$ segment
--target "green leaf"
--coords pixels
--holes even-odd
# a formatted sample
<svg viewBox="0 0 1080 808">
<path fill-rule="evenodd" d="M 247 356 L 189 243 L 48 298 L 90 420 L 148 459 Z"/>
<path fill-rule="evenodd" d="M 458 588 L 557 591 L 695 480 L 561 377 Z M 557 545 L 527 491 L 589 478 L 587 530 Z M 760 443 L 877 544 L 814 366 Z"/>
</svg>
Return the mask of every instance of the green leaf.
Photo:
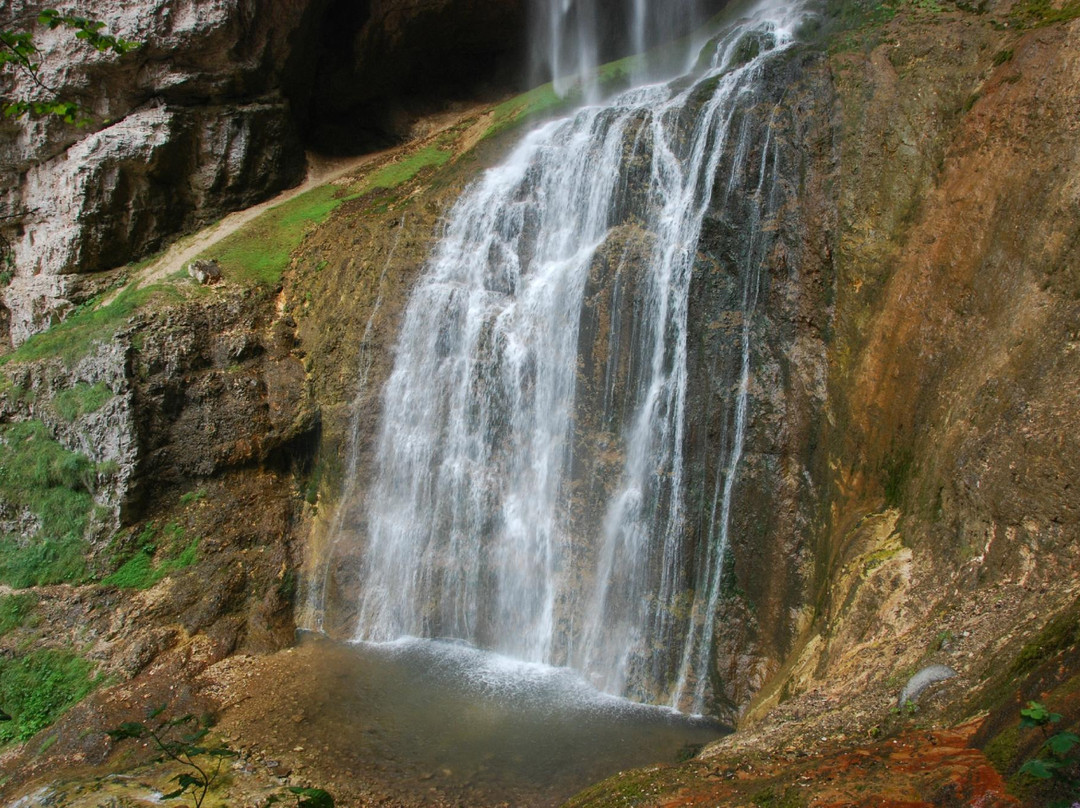
<svg viewBox="0 0 1080 808">
<path fill-rule="evenodd" d="M 1062 715 L 1050 712 L 1043 704 L 1034 701 L 1030 701 L 1027 708 L 1021 710 L 1021 726 L 1026 728 L 1042 726 L 1048 723 L 1056 723 L 1061 721 Z"/>
<path fill-rule="evenodd" d="M 120 725 L 120 727 L 110 730 L 106 733 L 112 740 L 117 741 L 129 738 L 143 738 L 148 729 L 142 724 L 134 722 L 127 722 Z"/>
<path fill-rule="evenodd" d="M 1053 778 L 1053 771 L 1061 766 L 1058 762 L 1036 758 L 1028 761 L 1020 767 L 1019 773 L 1028 775 L 1037 779 L 1045 780 Z"/>
<path fill-rule="evenodd" d="M 186 773 L 182 773 L 173 778 L 183 789 L 190 788 L 202 788 L 204 785 L 204 781 L 199 777 Z"/>
<path fill-rule="evenodd" d="M 185 788 L 181 788 L 165 794 L 162 794 L 160 798 L 162 801 L 174 799 L 182 796 L 187 789 Z"/>
<path fill-rule="evenodd" d="M 1070 732 L 1062 732 L 1051 737 L 1045 744 L 1046 748 L 1057 757 L 1063 757 L 1074 747 L 1080 743 L 1080 737 L 1074 733 Z"/>
<path fill-rule="evenodd" d="M 298 808 L 334 808 L 335 803 L 331 795 L 323 789 L 315 788 L 290 787 L 288 790 L 298 796 Z"/>
</svg>

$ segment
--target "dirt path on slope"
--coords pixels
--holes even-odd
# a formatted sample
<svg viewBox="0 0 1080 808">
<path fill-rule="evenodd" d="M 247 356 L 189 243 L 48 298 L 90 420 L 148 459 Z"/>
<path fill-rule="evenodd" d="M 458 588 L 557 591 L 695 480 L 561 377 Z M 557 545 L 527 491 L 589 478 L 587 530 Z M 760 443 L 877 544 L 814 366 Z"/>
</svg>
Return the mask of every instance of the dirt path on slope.
<svg viewBox="0 0 1080 808">
<path fill-rule="evenodd" d="M 131 286 L 140 286 L 161 281 L 183 270 L 186 264 L 216 244 L 244 227 L 265 212 L 317 187 L 328 184 L 367 167 L 390 161 L 393 156 L 407 154 L 414 149 L 421 148 L 440 134 L 473 116 L 480 115 L 491 104 L 474 104 L 464 108 L 428 116 L 417 121 L 412 128 L 413 135 L 403 145 L 354 157 L 330 158 L 311 153 L 307 155 L 308 172 L 303 183 L 254 206 L 228 214 L 216 223 L 193 234 L 181 238 L 166 249 L 164 253 L 136 274 L 131 281 Z"/>
</svg>

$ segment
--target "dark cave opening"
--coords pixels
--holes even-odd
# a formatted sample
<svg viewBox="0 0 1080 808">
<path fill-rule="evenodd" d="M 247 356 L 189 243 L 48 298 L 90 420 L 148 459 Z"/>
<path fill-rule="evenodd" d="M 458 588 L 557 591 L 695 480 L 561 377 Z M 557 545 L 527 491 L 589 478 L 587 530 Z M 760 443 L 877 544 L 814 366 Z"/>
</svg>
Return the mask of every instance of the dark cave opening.
<svg viewBox="0 0 1080 808">
<path fill-rule="evenodd" d="M 292 54 L 285 68 L 281 87 L 291 106 L 294 120 L 306 149 L 334 157 L 360 154 L 398 143 L 409 136 L 411 126 L 418 118 L 450 108 L 455 103 L 490 100 L 522 87 L 525 19 L 523 3 L 478 4 L 446 2 L 419 3 L 409 8 L 382 0 L 321 0 L 311 4 L 292 42 Z"/>
</svg>

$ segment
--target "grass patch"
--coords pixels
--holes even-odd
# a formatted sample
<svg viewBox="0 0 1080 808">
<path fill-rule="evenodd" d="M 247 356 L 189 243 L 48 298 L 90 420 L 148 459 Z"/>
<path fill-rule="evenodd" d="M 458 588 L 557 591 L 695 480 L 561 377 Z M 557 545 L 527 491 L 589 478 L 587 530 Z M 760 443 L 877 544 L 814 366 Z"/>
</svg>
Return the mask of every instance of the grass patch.
<svg viewBox="0 0 1080 808">
<path fill-rule="evenodd" d="M 70 423 L 74 421 L 83 415 L 94 413 L 101 409 L 115 394 L 102 381 L 92 385 L 80 382 L 74 386 L 57 394 L 52 401 L 52 405 L 62 419 Z"/>
<path fill-rule="evenodd" d="M 84 534 L 95 505 L 90 492 L 98 469 L 86 456 L 66 450 L 51 438 L 46 427 L 40 421 L 28 421 L 0 427 L 0 499 L 17 513 L 28 511 L 36 517 L 39 527 L 34 536 L 10 535 L 0 536 L 0 581 L 17 588 L 80 580 L 86 576 L 86 548 Z"/>
<path fill-rule="evenodd" d="M 496 106 L 492 111 L 493 121 L 481 138 L 486 139 L 516 126 L 541 114 L 569 106 L 568 100 L 560 97 L 556 94 L 553 84 L 547 83 L 512 98 Z"/>
<path fill-rule="evenodd" d="M 31 593 L 20 593 L 0 597 L 0 636 L 25 625 L 29 622 L 32 614 L 38 602 L 38 597 Z"/>
<path fill-rule="evenodd" d="M 91 678 L 92 666 L 90 662 L 70 652 L 48 649 L 30 652 L 18 658 L 0 660 L 0 706 L 13 717 L 11 721 L 0 723 L 0 744 L 27 740 L 42 729 L 52 724 L 65 711 L 86 696 L 98 683 L 98 679 Z"/>
<path fill-rule="evenodd" d="M 427 168 L 439 168 L 446 164 L 454 155 L 452 150 L 441 148 L 437 143 L 394 163 L 384 166 L 361 183 L 359 193 L 363 194 L 377 189 L 393 189 L 412 179 L 421 171 Z"/>
<path fill-rule="evenodd" d="M 1024 645 L 1011 665 L 1010 672 L 1011 677 L 1021 676 L 1030 672 L 1043 662 L 1060 652 L 1080 643 L 1080 614 L 1073 612 L 1058 616 L 1050 621 L 1034 640 Z"/>
<path fill-rule="evenodd" d="M 179 504 L 182 506 L 187 506 L 205 499 L 206 495 L 206 490 L 201 488 L 194 491 L 189 491 L 179 497 Z"/>
<path fill-rule="evenodd" d="M 31 337 L 14 351 L 0 359 L 0 366 L 9 362 L 29 362 L 51 357 L 61 357 L 69 366 L 87 354 L 94 345 L 110 341 L 137 309 L 157 300 L 179 299 L 181 294 L 177 287 L 156 284 L 140 288 L 126 287 L 110 303 L 102 305 L 99 299 L 91 300 L 78 307 L 65 319 L 48 330 Z"/>
<path fill-rule="evenodd" d="M 1069 21 L 1080 18 L 1080 0 L 1067 0 L 1057 8 L 1052 0 L 1024 0 L 1011 9 L 1011 18 L 1015 26 L 1026 28 L 1035 28 Z"/>
<path fill-rule="evenodd" d="M 186 541 L 186 533 L 180 525 L 172 522 L 165 525 L 159 536 L 155 523 L 148 524 L 136 539 L 137 549 L 111 574 L 101 580 L 102 585 L 125 589 L 147 589 L 171 573 L 191 566 L 197 561 L 199 538 Z"/>
<path fill-rule="evenodd" d="M 831 53 L 838 53 L 872 49 L 878 42 L 878 29 L 888 23 L 895 17 L 902 5 L 901 0 L 887 0 L 883 3 L 872 0 L 826 0 L 824 18 L 818 30 L 828 41 L 828 48 Z"/>
<path fill-rule="evenodd" d="M 287 268 L 293 251 L 298 247 L 309 228 L 324 221 L 347 197 L 336 197 L 339 190 L 334 184 L 317 187 L 266 211 L 246 226 L 217 243 L 199 257 L 216 260 L 227 278 L 254 285 L 276 285 Z"/>
</svg>

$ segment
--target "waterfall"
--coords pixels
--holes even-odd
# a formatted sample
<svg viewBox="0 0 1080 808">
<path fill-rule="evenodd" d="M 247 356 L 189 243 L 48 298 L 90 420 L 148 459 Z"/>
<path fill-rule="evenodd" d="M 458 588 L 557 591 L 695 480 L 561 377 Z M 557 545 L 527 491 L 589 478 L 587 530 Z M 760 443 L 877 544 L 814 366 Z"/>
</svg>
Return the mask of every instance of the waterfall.
<svg viewBox="0 0 1080 808">
<path fill-rule="evenodd" d="M 663 2 L 644 0 L 534 0 L 531 5 L 532 76 L 535 84 L 550 80 L 560 98 L 578 88 L 588 101 L 599 101 L 597 70 L 601 62 L 626 52 L 641 54 L 650 48 L 687 33 L 699 25 L 705 7 L 716 0 L 667 0 Z"/>
<path fill-rule="evenodd" d="M 794 5 L 768 1 L 746 8 L 740 18 L 721 27 L 697 56 L 693 72 L 672 82 L 645 83 L 530 131 L 501 166 L 488 170 L 460 198 L 407 307 L 384 397 L 374 476 L 368 491 L 356 639 L 381 641 L 410 636 L 460 638 L 526 661 L 573 666 L 604 691 L 700 712 L 709 707 L 714 634 L 750 408 L 754 333 L 769 261 L 769 217 L 775 210 L 776 155 L 769 115 L 783 91 L 762 78 L 788 46 L 804 14 Z M 738 250 L 719 259 L 741 287 L 732 379 L 725 379 L 724 427 L 703 507 L 686 501 L 693 474 L 686 457 L 689 425 L 698 417 L 688 402 L 691 287 L 702 258 L 697 249 L 705 216 L 718 207 L 731 210 L 745 232 Z M 596 57 L 586 3 L 555 2 L 550 14 L 575 12 L 580 30 L 568 41 L 552 21 L 555 75 L 566 53 L 579 53 L 565 74 L 588 69 Z M 639 46 L 658 14 L 646 0 L 631 0 L 628 18 Z M 690 547 L 686 524 L 707 509 L 705 536 Z"/>
</svg>

